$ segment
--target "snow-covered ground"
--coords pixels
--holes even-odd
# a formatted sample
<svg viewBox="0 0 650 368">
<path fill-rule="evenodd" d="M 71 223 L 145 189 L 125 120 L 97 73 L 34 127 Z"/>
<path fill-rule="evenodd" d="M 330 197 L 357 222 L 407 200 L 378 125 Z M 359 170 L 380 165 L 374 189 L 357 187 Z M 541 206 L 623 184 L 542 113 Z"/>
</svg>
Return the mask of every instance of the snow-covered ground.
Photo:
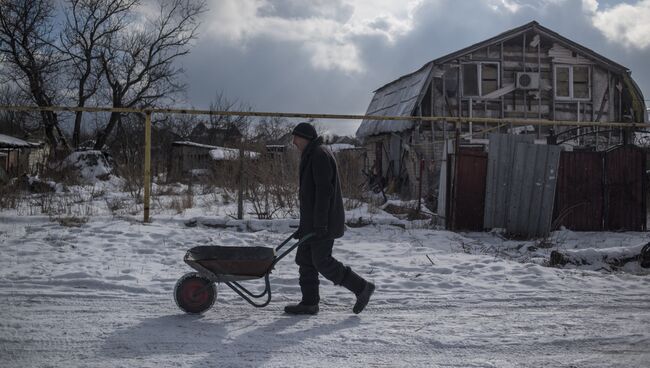
<svg viewBox="0 0 650 368">
<path fill-rule="evenodd" d="M 76 223 L 38 214 L 27 205 L 0 214 L 0 367 L 286 367 L 648 367 L 650 360 L 650 279 L 646 271 L 635 266 L 619 271 L 573 267 L 561 269 L 543 266 L 551 250 L 598 249 L 637 245 L 650 241 L 647 233 L 579 233 L 559 230 L 544 242 L 504 240 L 496 233 L 461 234 L 426 228 L 419 223 L 407 223 L 375 208 L 364 206 L 347 213 L 349 219 L 373 220 L 374 225 L 348 229 L 345 236 L 336 242 L 334 255 L 377 284 L 377 290 L 367 309 L 360 315 L 352 314 L 353 295 L 323 280 L 321 312 L 317 316 L 299 317 L 283 315 L 282 306 L 300 299 L 296 267 L 291 256 L 279 263 L 271 276 L 273 299 L 267 308 L 255 309 L 225 286 L 219 286 L 216 305 L 202 316 L 184 315 L 175 304 L 171 293 L 177 278 L 192 270 L 181 261 L 186 250 L 197 245 L 275 246 L 283 240 L 297 223 L 296 219 L 235 221 L 227 219 L 233 205 L 208 201 L 210 195 L 195 195 L 193 208 L 177 213 L 155 209 L 152 223 L 146 224 L 129 214 L 117 215 L 106 208 L 127 194 L 95 189 L 92 196 L 80 189 L 74 195 L 85 200 L 78 211 L 87 217 Z M 169 202 L 174 198 L 160 196 L 156 203 Z M 262 286 L 259 280 L 246 283 L 253 288 Z"/>
</svg>

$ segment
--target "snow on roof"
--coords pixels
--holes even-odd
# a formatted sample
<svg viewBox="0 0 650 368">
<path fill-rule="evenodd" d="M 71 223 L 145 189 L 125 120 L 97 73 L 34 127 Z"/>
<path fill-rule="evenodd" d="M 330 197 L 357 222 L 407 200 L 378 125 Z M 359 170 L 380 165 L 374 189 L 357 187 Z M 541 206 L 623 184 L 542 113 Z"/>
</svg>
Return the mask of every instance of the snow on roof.
<svg viewBox="0 0 650 368">
<path fill-rule="evenodd" d="M 237 149 L 221 147 L 217 147 L 212 150 L 211 149 L 209 153 L 213 160 L 217 161 L 230 160 L 235 160 L 239 158 L 239 150 Z M 250 159 L 252 158 L 256 158 L 260 155 L 258 152 L 246 151 L 244 153 L 245 157 Z"/>
<path fill-rule="evenodd" d="M 212 159 L 216 161 L 229 160 L 236 160 L 239 156 L 239 151 L 238 149 L 215 146 L 197 143 L 189 141 L 177 141 L 172 143 L 173 145 L 178 146 L 185 146 L 208 149 L 210 150 L 209 153 Z M 250 159 L 251 158 L 257 158 L 260 154 L 257 152 L 249 151 L 245 151 L 245 156 Z"/>
<path fill-rule="evenodd" d="M 31 148 L 40 146 L 40 143 L 31 143 L 18 138 L 2 134 L 0 134 L 0 148 Z"/>
<path fill-rule="evenodd" d="M 222 147 L 207 145 L 193 142 L 189 141 L 176 141 L 172 143 L 172 144 L 176 146 L 187 146 L 199 148 L 212 149 L 217 149 Z"/>
<path fill-rule="evenodd" d="M 351 144 L 340 143 L 337 143 L 333 144 L 327 145 L 331 152 L 337 152 L 345 150 L 356 149 L 357 147 Z"/>
<path fill-rule="evenodd" d="M 413 113 L 421 93 L 423 93 L 424 85 L 428 79 L 432 69 L 432 64 L 428 64 L 414 73 L 405 76 L 396 81 L 377 90 L 367 110 L 366 115 L 391 116 L 411 116 Z M 409 129 L 413 126 L 414 122 L 409 120 L 401 120 L 397 121 L 387 120 L 363 120 L 356 133 L 356 136 L 361 139 L 366 137 L 383 133 L 400 132 Z"/>
</svg>

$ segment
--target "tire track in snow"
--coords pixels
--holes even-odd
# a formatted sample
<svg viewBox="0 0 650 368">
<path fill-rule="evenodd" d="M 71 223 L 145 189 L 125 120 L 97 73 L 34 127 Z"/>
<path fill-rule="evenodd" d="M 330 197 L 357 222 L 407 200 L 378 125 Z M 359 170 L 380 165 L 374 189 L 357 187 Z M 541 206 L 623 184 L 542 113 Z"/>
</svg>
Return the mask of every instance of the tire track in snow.
<svg viewBox="0 0 650 368">
<path fill-rule="evenodd" d="M 22 295 L 6 294 L 0 300 L 2 315 L 0 326 L 0 355 L 7 358 L 7 367 L 42 366 L 153 366 L 156 361 L 168 366 L 208 367 L 220 362 L 219 366 L 292 366 L 296 364 L 319 366 L 340 364 L 352 367 L 373 365 L 456 366 L 506 366 L 565 365 L 571 361 L 586 361 L 588 366 L 608 366 L 605 362 L 624 362 L 632 368 L 649 356 L 644 351 L 650 325 L 649 299 L 641 296 L 618 297 L 613 301 L 603 299 L 601 295 L 582 295 L 579 302 L 570 295 L 558 295 L 545 303 L 538 297 L 486 297 L 476 294 L 455 299 L 414 298 L 406 305 L 379 299 L 383 304 L 371 305 L 360 317 L 350 314 L 351 304 L 340 302 L 323 304 L 320 315 L 308 318 L 284 316 L 282 303 L 275 302 L 265 309 L 256 309 L 240 301 L 227 300 L 200 317 L 183 315 L 176 309 L 170 296 L 154 295 L 139 295 L 95 297 Z M 631 314 L 636 315 L 636 322 L 623 317 Z"/>
</svg>

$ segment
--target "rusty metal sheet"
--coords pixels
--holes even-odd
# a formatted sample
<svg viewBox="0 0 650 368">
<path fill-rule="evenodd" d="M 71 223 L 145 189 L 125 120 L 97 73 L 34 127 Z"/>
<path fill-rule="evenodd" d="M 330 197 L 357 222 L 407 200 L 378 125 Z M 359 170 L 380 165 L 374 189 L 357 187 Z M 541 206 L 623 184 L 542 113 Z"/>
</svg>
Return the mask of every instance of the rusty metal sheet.
<svg viewBox="0 0 650 368">
<path fill-rule="evenodd" d="M 646 206 L 644 193 L 645 181 L 645 157 L 642 150 L 634 146 L 624 146 L 613 150 L 606 153 L 605 162 L 606 185 L 605 198 L 606 202 L 605 225 L 608 230 L 642 231 L 646 229 Z"/>
<path fill-rule="evenodd" d="M 557 227 L 562 226 L 572 230 L 581 231 L 599 231 L 604 229 L 603 217 L 604 205 L 604 152 L 561 152 L 554 216 L 554 223 Z"/>
<path fill-rule="evenodd" d="M 413 73 L 403 77 L 377 90 L 366 112 L 366 115 L 391 116 L 411 116 L 415 110 L 417 103 L 421 96 L 426 92 L 424 87 L 430 79 L 432 66 L 428 65 Z M 400 132 L 414 127 L 414 122 L 410 120 L 391 121 L 377 120 L 366 120 L 362 121 L 355 135 L 361 139 L 370 136 L 378 134 L 394 132 Z"/>
</svg>

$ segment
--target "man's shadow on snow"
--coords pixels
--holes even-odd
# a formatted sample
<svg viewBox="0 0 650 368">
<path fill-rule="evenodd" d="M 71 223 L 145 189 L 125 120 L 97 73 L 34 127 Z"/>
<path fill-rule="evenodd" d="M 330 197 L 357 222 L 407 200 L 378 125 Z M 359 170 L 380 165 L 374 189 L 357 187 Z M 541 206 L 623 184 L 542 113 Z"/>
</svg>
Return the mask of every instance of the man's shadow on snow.
<svg viewBox="0 0 650 368">
<path fill-rule="evenodd" d="M 271 323 L 255 322 L 255 310 L 252 310 L 247 319 L 251 321 L 251 328 L 246 332 L 239 335 L 233 339 L 225 336 L 221 344 L 211 345 L 210 355 L 192 365 L 196 367 L 211 367 L 217 362 L 245 363 L 252 366 L 259 366 L 274 356 L 280 354 L 285 346 L 298 345 L 310 339 L 331 334 L 337 331 L 357 327 L 360 323 L 360 318 L 356 316 L 350 316 L 336 323 L 328 322 L 328 318 L 322 315 L 310 316 L 290 316 L 280 312 L 270 317 L 265 313 L 266 319 L 273 318 Z M 293 327 L 301 324 L 310 324 L 308 328 L 299 331 L 283 332 Z"/>
<path fill-rule="evenodd" d="M 100 351 L 103 356 L 119 358 L 135 358 L 163 354 L 186 354 L 205 353 L 206 346 L 212 346 L 219 343 L 227 332 L 225 323 L 218 323 L 206 320 L 201 316 L 179 314 L 147 319 L 134 326 L 116 330 L 107 337 Z"/>
<path fill-rule="evenodd" d="M 360 324 L 359 316 L 351 316 L 334 324 L 321 316 L 289 316 L 279 312 L 271 316 L 266 312 L 251 310 L 243 316 L 220 315 L 217 320 L 210 320 L 202 316 L 179 314 L 146 319 L 136 325 L 114 331 L 106 339 L 100 351 L 101 356 L 128 359 L 159 355 L 189 355 L 210 353 L 207 357 L 197 362 L 196 366 L 212 366 L 217 362 L 231 359 L 234 363 L 244 358 L 246 351 L 253 351 L 250 363 L 257 365 L 272 358 L 274 353 L 283 348 L 344 329 L 353 328 Z M 284 333 L 290 328 L 300 324 L 309 325 L 306 329 Z M 248 328 L 248 331 L 233 337 L 237 332 L 228 325 L 237 326 L 239 330 Z M 256 313 L 265 318 L 261 322 Z M 260 352 L 261 346 L 269 349 Z M 264 346 L 264 341 L 271 342 Z M 265 322 L 271 318 L 271 323 Z"/>
</svg>

